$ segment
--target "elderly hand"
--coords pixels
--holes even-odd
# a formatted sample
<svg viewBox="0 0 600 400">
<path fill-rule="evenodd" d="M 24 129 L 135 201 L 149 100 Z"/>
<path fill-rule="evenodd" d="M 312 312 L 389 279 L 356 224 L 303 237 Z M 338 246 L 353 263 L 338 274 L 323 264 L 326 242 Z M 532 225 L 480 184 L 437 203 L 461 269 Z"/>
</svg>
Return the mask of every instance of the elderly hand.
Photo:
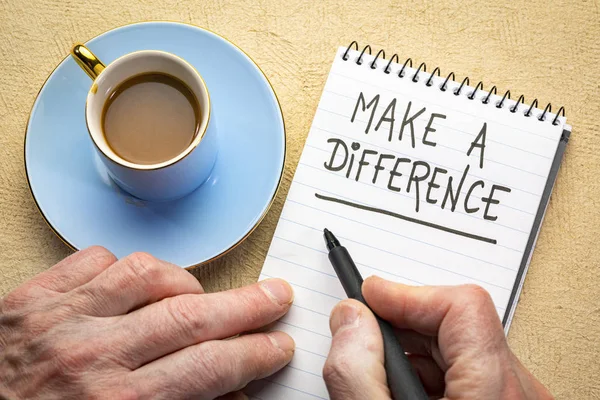
<svg viewBox="0 0 600 400">
<path fill-rule="evenodd" d="M 363 295 L 374 312 L 397 328 L 398 337 L 427 391 L 433 398 L 456 399 L 552 399 L 551 394 L 523 366 L 509 348 L 499 319 L 491 298 L 484 289 L 473 285 L 450 287 L 414 287 L 394 283 L 378 278 L 368 278 L 362 286 Z M 334 308 L 329 322 L 333 336 L 331 349 L 324 370 L 324 376 L 332 399 L 390 399 L 384 366 L 383 342 L 377 323 L 371 311 L 359 302 L 352 300 L 344 300 Z"/>
<path fill-rule="evenodd" d="M 285 281 L 273 279 L 239 289 L 206 295 L 197 280 L 185 270 L 143 253 L 136 253 L 119 260 L 104 248 L 94 247 L 76 253 L 11 292 L 0 301 L 0 398 L 23 399 L 109 398 L 114 399 L 210 399 L 241 389 L 250 381 L 271 375 L 289 363 L 294 351 L 294 341 L 283 332 L 257 333 L 230 338 L 237 334 L 261 328 L 284 315 L 289 308 L 293 297 L 291 288 Z"/>
</svg>

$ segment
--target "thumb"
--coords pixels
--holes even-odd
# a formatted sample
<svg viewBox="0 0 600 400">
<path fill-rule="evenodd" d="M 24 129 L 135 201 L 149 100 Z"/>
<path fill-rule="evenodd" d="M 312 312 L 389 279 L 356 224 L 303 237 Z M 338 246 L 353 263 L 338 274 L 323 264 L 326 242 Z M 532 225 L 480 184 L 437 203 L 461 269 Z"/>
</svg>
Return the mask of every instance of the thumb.
<svg viewBox="0 0 600 400">
<path fill-rule="evenodd" d="M 355 300 L 344 300 L 333 309 L 330 319 L 330 327 L 332 334 L 332 345 L 322 373 L 332 400 L 342 399 L 346 400 L 363 399 L 389 399 L 390 396 L 386 381 L 386 375 L 384 365 L 384 352 L 382 336 L 377 322 L 372 312 L 361 303 Z"/>
</svg>

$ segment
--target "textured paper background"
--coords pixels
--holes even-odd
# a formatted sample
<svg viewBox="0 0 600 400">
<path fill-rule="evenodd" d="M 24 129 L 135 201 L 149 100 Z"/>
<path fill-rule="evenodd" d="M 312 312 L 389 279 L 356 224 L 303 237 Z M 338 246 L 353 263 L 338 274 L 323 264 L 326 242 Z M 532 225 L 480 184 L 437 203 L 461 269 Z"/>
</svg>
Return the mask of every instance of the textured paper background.
<svg viewBox="0 0 600 400">
<path fill-rule="evenodd" d="M 427 63 L 428 67 L 439 66 L 444 74 L 454 70 L 458 80 L 468 74 L 472 83 L 482 79 L 487 89 L 493 84 L 514 94 L 524 94 L 528 101 L 536 96 L 542 104 L 565 105 L 573 132 L 549 207 L 509 337 L 512 348 L 527 367 L 561 399 L 600 399 L 600 214 L 597 208 L 600 204 L 600 108 L 600 18 L 597 1 L 540 1 L 482 2 L 455 0 L 412 2 L 372 1 L 287 1 L 269 0 L 240 2 L 182 0 L 176 1 L 148 0 L 143 2 L 111 0 L 97 2 L 34 0 L 0 0 L 0 296 L 69 254 L 68 249 L 52 234 L 37 211 L 27 187 L 23 164 L 23 136 L 30 108 L 42 83 L 75 41 L 83 41 L 119 25 L 148 20 L 176 20 L 209 28 L 241 46 L 262 68 L 274 86 L 282 105 L 287 131 L 288 156 L 283 186 L 267 218 L 246 242 L 224 258 L 193 272 L 208 290 L 220 290 L 253 282 L 258 276 L 336 48 L 353 40 Z"/>
</svg>

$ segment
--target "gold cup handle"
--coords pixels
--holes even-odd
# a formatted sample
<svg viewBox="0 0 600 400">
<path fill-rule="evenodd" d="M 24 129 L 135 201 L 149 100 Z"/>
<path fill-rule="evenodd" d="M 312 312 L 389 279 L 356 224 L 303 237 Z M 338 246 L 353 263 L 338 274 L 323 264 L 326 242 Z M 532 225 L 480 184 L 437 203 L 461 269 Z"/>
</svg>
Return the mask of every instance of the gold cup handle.
<svg viewBox="0 0 600 400">
<path fill-rule="evenodd" d="M 71 54 L 81 68 L 86 72 L 89 77 L 93 80 L 105 69 L 105 65 L 86 47 L 82 44 L 77 44 L 72 47 Z"/>
</svg>

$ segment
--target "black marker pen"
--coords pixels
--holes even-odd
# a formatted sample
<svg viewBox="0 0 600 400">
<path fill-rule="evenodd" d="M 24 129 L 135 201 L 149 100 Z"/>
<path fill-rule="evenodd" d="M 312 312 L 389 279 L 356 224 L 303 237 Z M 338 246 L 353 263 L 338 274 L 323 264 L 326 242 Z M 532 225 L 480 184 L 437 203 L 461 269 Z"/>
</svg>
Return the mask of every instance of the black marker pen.
<svg viewBox="0 0 600 400">
<path fill-rule="evenodd" d="M 385 366 L 388 383 L 393 399 L 398 400 L 428 400 L 428 396 L 410 362 L 395 335 L 393 328 L 387 322 L 376 316 L 383 337 L 385 360 Z M 328 257 L 348 297 L 359 301 L 368 307 L 361 290 L 363 279 L 345 247 L 341 246 L 338 240 L 328 229 L 324 229 L 324 237 L 329 253 Z"/>
</svg>

